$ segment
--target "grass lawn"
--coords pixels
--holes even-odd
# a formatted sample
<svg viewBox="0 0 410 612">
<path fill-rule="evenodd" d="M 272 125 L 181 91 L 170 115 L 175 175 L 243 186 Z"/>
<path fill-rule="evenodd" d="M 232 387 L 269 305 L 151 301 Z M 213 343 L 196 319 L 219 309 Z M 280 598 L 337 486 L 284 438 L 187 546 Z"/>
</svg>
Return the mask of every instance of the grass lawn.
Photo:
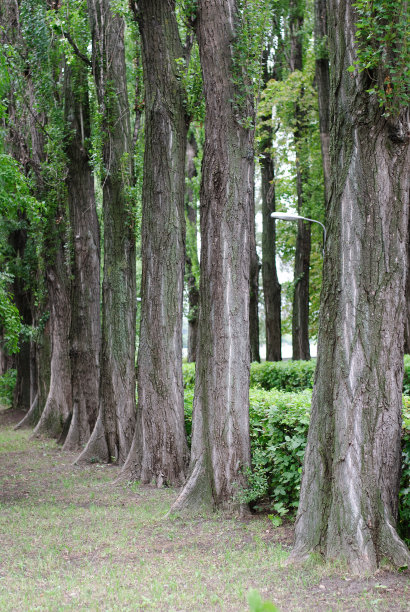
<svg viewBox="0 0 410 612">
<path fill-rule="evenodd" d="M 248 611 L 247 594 L 250 588 L 258 589 L 263 599 L 273 601 L 281 611 L 346 611 L 369 610 L 408 611 L 410 607 L 410 573 L 393 573 L 387 566 L 376 575 L 360 579 L 348 573 L 344 567 L 313 560 L 303 567 L 290 567 L 285 565 L 292 540 L 292 525 L 275 528 L 266 516 L 256 516 L 246 520 L 238 520 L 215 514 L 205 516 L 164 518 L 176 494 L 175 490 L 112 483 L 119 471 L 117 467 L 96 464 L 78 467 L 71 464 L 76 456 L 61 451 L 54 442 L 29 439 L 30 431 L 13 431 L 13 425 L 22 415 L 9 410 L 1 410 L 0 415 L 0 611 L 115 610 L 197 611 Z"/>
</svg>

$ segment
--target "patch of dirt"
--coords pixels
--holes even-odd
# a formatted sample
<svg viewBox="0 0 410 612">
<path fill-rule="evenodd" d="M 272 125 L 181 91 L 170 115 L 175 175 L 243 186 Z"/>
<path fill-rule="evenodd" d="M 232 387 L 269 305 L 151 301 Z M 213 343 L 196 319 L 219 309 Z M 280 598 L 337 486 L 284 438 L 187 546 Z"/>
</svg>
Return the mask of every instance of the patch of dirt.
<svg viewBox="0 0 410 612">
<path fill-rule="evenodd" d="M 27 413 L 26 411 L 19 409 L 14 409 L 2 407 L 0 405 L 0 427 L 3 428 L 7 427 L 11 427 L 15 425 L 22 420 Z"/>
</svg>

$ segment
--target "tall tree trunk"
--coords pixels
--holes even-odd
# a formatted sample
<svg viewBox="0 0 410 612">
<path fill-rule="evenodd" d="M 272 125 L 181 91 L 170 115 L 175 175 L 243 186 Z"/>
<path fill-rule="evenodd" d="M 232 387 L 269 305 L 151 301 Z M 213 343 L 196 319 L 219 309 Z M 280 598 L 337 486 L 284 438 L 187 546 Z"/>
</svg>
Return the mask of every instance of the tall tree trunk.
<svg viewBox="0 0 410 612">
<path fill-rule="evenodd" d="M 249 300 L 250 204 L 253 190 L 253 136 L 251 131 L 244 128 L 234 110 L 235 99 L 246 100 L 243 90 L 233 83 L 233 41 L 238 34 L 240 16 L 235 0 L 200 0 L 198 4 L 197 33 L 203 76 L 206 109 L 205 138 L 201 191 L 201 250 L 200 273 L 199 348 L 197 358 L 191 460 L 188 480 L 173 507 L 174 510 L 201 505 L 224 507 L 237 505 L 234 499 L 237 488 L 246 484 L 244 470 L 250 462 L 249 419 Z M 250 105 L 240 110 L 247 116 L 252 112 Z"/>
<path fill-rule="evenodd" d="M 65 121 L 70 135 L 66 150 L 68 162 L 68 172 L 66 180 L 69 212 L 73 239 L 73 264 L 72 275 L 70 347 L 72 390 L 72 408 L 73 412 L 70 429 L 64 444 L 64 450 L 78 450 L 86 444 L 94 427 L 97 417 L 99 401 L 99 378 L 101 337 L 100 318 L 100 279 L 99 228 L 94 195 L 94 182 L 86 143 L 90 138 L 90 121 L 88 97 L 87 74 L 85 66 L 77 60 L 70 65 L 65 65 L 64 75 L 65 81 Z"/>
<path fill-rule="evenodd" d="M 88 0 L 87 4 L 92 37 L 92 60 L 98 100 L 102 114 L 103 160 L 104 274 L 102 292 L 102 340 L 99 411 L 97 421 L 87 446 L 76 461 L 89 461 L 95 458 L 108 462 L 113 460 L 123 464 L 129 452 L 135 427 L 135 335 L 136 313 L 136 263 L 134 229 L 134 221 L 130 203 L 126 192 L 131 183 L 132 169 L 131 132 L 126 77 L 124 38 L 124 20 L 117 11 L 113 12 L 110 0 Z"/>
<path fill-rule="evenodd" d="M 34 435 L 45 434 L 63 441 L 67 433 L 71 421 L 72 409 L 70 350 L 69 334 L 71 317 L 70 284 L 69 272 L 65 256 L 63 238 L 57 230 L 55 245 L 53 251 L 53 262 L 47 266 L 46 275 L 50 306 L 51 356 L 50 387 L 46 402 L 39 421 L 34 430 Z M 57 222 L 62 217 L 58 216 Z"/>
<path fill-rule="evenodd" d="M 276 232 L 275 221 L 270 214 L 275 211 L 275 161 L 269 150 L 265 150 L 260 159 L 261 171 L 262 206 L 262 273 L 265 309 L 266 341 L 266 361 L 281 361 L 281 286 L 278 279 L 276 264 Z M 265 146 L 271 148 L 271 137 Z"/>
<path fill-rule="evenodd" d="M 327 47 L 327 23 L 326 0 L 315 0 L 315 26 L 314 30 L 315 38 L 315 52 L 316 56 L 315 65 L 315 79 L 318 92 L 320 134 L 322 158 L 324 178 L 325 196 L 325 202 L 328 202 L 329 196 L 330 174 L 330 153 L 329 148 L 330 134 L 329 111 L 330 107 L 329 102 L 330 85 L 328 52 Z"/>
<path fill-rule="evenodd" d="M 254 188 L 250 202 L 250 293 L 249 316 L 250 358 L 251 362 L 260 362 L 259 339 L 259 314 L 258 310 L 259 302 L 259 259 L 256 248 L 255 221 L 255 195 Z"/>
<path fill-rule="evenodd" d="M 298 223 L 294 270 L 294 290 L 292 320 L 292 359 L 297 360 L 310 360 L 309 333 L 309 280 L 311 233 L 310 224 L 300 221 Z M 290 0 L 290 71 L 303 70 L 303 50 L 302 45 L 303 23 L 303 8 L 300 0 Z M 297 212 L 303 216 L 304 210 L 303 186 L 307 178 L 306 171 L 301 162 L 302 144 L 304 128 L 304 117 L 298 102 L 295 107 L 295 119 L 296 127 L 294 133 L 294 138 L 296 153 Z"/>
<path fill-rule="evenodd" d="M 13 407 L 25 410 L 30 409 L 30 390 L 31 386 L 30 381 L 31 368 L 30 357 L 30 339 L 20 337 L 19 346 L 19 351 L 15 357 L 16 370 L 17 372 L 16 383 L 13 396 Z M 13 295 L 15 304 L 18 309 L 23 324 L 30 327 L 32 323 L 31 300 L 30 290 L 27 286 L 27 280 L 21 277 L 16 275 L 13 281 Z M 9 243 L 14 252 L 16 259 L 23 260 L 27 242 L 27 229 L 19 229 L 12 232 L 9 238 Z"/>
<path fill-rule="evenodd" d="M 186 256 L 185 260 L 189 310 L 188 319 L 188 349 L 187 362 L 196 362 L 198 336 L 198 324 L 199 290 L 193 268 L 194 264 L 198 264 L 197 241 L 197 218 L 196 205 L 192 187 L 188 184 L 185 196 L 185 206 L 187 226 L 186 233 Z M 186 167 L 186 176 L 189 182 L 195 177 L 197 173 L 194 161 L 198 154 L 198 147 L 196 142 L 194 133 L 192 131 L 187 142 Z"/>
<path fill-rule="evenodd" d="M 296 528 L 296 539 L 293 557 L 302 557 L 314 550 L 322 552 L 329 558 L 345 558 L 357 573 L 373 571 L 384 556 L 400 567 L 410 562 L 409 552 L 395 531 L 399 488 L 403 358 L 403 324 L 408 232 L 409 191 L 407 178 L 409 164 L 407 127 L 408 113 L 404 108 L 399 117 L 386 119 L 376 97 L 367 95 L 370 84 L 367 72 L 350 74 L 348 67 L 356 61 L 355 18 L 351 0 L 328 0 L 332 124 L 331 149 L 332 182 L 328 216 L 329 236 L 326 247 L 319 333 L 318 360 Z"/>
<path fill-rule="evenodd" d="M 183 56 L 175 14 L 175 3 L 158 0 L 143 0 L 138 2 L 143 58 L 145 90 L 145 113 L 146 117 L 142 225 L 142 295 L 137 378 L 138 386 L 137 423 L 132 447 L 122 474 L 149 483 L 178 485 L 183 483 L 188 460 L 188 452 L 184 422 L 182 366 L 182 308 L 184 273 L 185 239 L 184 201 L 187 122 L 184 107 L 184 93 L 178 76 L 176 59 Z"/>
</svg>

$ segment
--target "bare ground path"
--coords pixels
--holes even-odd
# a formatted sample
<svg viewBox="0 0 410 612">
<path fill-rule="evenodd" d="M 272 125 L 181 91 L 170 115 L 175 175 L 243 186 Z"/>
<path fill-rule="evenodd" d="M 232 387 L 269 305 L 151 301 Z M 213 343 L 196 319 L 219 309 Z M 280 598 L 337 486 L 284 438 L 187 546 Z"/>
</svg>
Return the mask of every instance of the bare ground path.
<svg viewBox="0 0 410 612">
<path fill-rule="evenodd" d="M 344 611 L 371 610 L 410 611 L 410 575 L 391 572 L 387 567 L 374 576 L 362 579 L 350 575 L 343 567 L 315 562 L 302 568 L 284 566 L 292 540 L 292 526 L 274 528 L 267 517 L 256 517 L 244 522 L 217 515 L 163 519 L 176 495 L 174 490 L 113 483 L 118 468 L 96 464 L 78 467 L 71 466 L 74 456 L 64 452 L 51 441 L 29 440 L 29 431 L 13 431 L 13 426 L 22 416 L 15 411 L 0 410 L 0 611 L 119 610 L 191 611 L 248 611 L 246 598 L 249 588 L 258 588 L 263 598 L 273 600 L 282 612 L 303 610 Z"/>
</svg>

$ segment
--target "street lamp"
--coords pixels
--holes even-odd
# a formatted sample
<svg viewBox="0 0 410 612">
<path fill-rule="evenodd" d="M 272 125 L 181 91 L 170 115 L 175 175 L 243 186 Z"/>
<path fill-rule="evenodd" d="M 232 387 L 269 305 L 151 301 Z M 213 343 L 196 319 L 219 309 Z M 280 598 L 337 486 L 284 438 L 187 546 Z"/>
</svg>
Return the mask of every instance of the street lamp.
<svg viewBox="0 0 410 612">
<path fill-rule="evenodd" d="M 311 222 L 315 222 L 321 226 L 323 230 L 323 255 L 326 241 L 326 230 L 325 226 L 321 222 L 317 220 L 304 217 L 296 213 L 280 212 L 271 212 L 271 217 L 276 219 L 290 221 L 295 221 L 302 220 Z"/>
</svg>

